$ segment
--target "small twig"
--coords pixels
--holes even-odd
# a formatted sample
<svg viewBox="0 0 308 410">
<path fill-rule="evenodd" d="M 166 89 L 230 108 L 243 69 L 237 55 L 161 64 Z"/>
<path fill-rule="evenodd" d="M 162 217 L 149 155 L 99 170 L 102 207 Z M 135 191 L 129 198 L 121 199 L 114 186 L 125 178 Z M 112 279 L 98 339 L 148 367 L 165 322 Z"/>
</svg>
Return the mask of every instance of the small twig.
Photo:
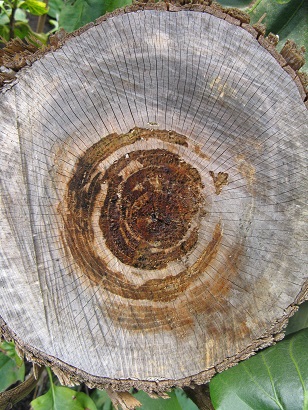
<svg viewBox="0 0 308 410">
<path fill-rule="evenodd" d="M 87 386 L 88 385 L 84 385 L 85 392 L 87 395 L 91 395 L 89 394 L 89 390 Z"/>
<path fill-rule="evenodd" d="M 37 24 L 36 32 L 38 33 L 42 33 L 43 32 L 46 20 L 46 17 L 47 13 L 44 14 L 39 16 Z M 46 2 L 46 8 L 48 5 L 48 0 L 44 0 L 45 4 Z"/>
<path fill-rule="evenodd" d="M 17 6 L 18 0 L 14 0 L 12 7 L 9 24 L 9 36 L 10 40 L 14 38 L 15 19 L 15 13 L 17 9 Z"/>
<path fill-rule="evenodd" d="M 264 13 L 259 19 L 256 24 L 261 24 L 265 17 L 266 17 L 267 13 Z"/>
<path fill-rule="evenodd" d="M 43 374 L 38 384 L 38 388 L 37 397 L 41 396 L 46 390 L 46 387 L 48 379 L 48 375 L 46 369 L 46 367 L 43 372 Z"/>
<path fill-rule="evenodd" d="M 33 394 L 33 398 L 34 400 L 37 396 L 39 387 L 39 383 L 37 383 L 34 390 Z"/>
<path fill-rule="evenodd" d="M 184 390 L 188 397 L 197 405 L 200 410 L 214 410 L 214 408 L 211 402 L 209 390 L 209 386 L 210 385 L 206 384 L 204 385 L 200 385 L 193 388 L 188 387 L 184 388 Z"/>
</svg>

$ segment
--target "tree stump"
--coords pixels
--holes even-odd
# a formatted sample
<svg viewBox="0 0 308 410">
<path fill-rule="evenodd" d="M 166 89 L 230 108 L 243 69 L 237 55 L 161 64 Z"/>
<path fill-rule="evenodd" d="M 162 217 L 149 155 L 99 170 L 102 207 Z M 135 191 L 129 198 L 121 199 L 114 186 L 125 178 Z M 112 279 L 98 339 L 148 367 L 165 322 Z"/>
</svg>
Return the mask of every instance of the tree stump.
<svg viewBox="0 0 308 410">
<path fill-rule="evenodd" d="M 53 41 L 48 50 L 31 55 L 30 46 L 13 58 L 3 54 L 9 68 L 28 64 L 17 73 L 7 72 L 12 82 L 3 86 L 1 100 L 1 251 L 0 308 L 2 333 L 16 341 L 18 347 L 33 361 L 51 366 L 65 384 L 85 381 L 89 386 L 108 387 L 121 391 L 134 387 L 150 392 L 161 392 L 173 386 L 187 386 L 206 382 L 215 374 L 282 338 L 287 321 L 307 295 L 307 150 L 308 118 L 304 101 L 306 97 L 290 58 L 285 60 L 262 34 L 247 24 L 246 17 L 231 11 L 231 15 L 216 6 L 200 5 L 179 6 L 172 4 L 159 3 L 133 6 L 107 16 L 74 34 Z"/>
</svg>

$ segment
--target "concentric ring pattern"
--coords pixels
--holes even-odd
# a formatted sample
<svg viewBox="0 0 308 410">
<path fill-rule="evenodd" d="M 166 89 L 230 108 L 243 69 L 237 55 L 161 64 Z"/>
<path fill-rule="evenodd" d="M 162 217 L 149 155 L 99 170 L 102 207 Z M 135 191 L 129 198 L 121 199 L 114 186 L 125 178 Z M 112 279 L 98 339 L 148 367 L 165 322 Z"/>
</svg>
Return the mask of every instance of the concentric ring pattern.
<svg viewBox="0 0 308 410">
<path fill-rule="evenodd" d="M 307 112 L 294 82 L 269 53 L 245 30 L 206 13 L 143 11 L 114 17 L 67 41 L 60 50 L 49 53 L 19 74 L 18 82 L 3 95 L 1 119 L 5 120 L 0 164 L 6 164 L 1 192 L 3 199 L 3 271 L 0 294 L 4 304 L 0 314 L 11 329 L 30 346 L 94 377 L 135 381 L 179 380 L 201 374 L 212 375 L 222 362 L 234 361 L 245 351 L 250 353 L 274 333 L 275 324 L 284 318 L 287 309 L 295 300 L 305 282 L 307 257 L 305 221 L 307 214 L 306 166 L 307 138 Z"/>
</svg>

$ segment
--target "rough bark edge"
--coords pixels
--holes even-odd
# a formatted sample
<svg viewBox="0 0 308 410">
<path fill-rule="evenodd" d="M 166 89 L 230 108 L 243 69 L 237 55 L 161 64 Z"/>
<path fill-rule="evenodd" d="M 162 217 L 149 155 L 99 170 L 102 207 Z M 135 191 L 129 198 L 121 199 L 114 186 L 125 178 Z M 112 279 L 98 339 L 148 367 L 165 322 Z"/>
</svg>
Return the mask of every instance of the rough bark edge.
<svg viewBox="0 0 308 410">
<path fill-rule="evenodd" d="M 299 90 L 300 95 L 305 104 L 306 108 L 308 107 L 308 97 L 307 74 L 298 71 L 305 63 L 304 54 L 306 50 L 304 47 L 298 47 L 292 40 L 287 40 L 280 53 L 275 48 L 277 44 L 278 40 L 275 35 L 271 33 L 265 38 L 266 26 L 260 22 L 250 26 L 250 17 L 247 13 L 235 8 L 225 8 L 219 4 L 208 0 L 172 0 L 169 2 L 165 0 L 156 3 L 151 0 L 143 2 L 135 1 L 132 5 L 121 8 L 106 14 L 92 22 L 69 34 L 62 30 L 50 37 L 50 42 L 48 46 L 44 46 L 38 49 L 38 41 L 33 38 L 24 42 L 18 38 L 9 42 L 3 50 L 0 50 L 0 66 L 4 66 L 4 70 L 0 70 L 0 92 L 6 90 L 15 84 L 17 80 L 16 74 L 24 67 L 29 66 L 49 52 L 55 51 L 60 48 L 70 39 L 78 36 L 89 29 L 111 18 L 128 13 L 146 10 L 157 10 L 175 12 L 186 10 L 193 11 L 204 12 L 225 20 L 248 31 L 252 36 L 256 38 L 260 45 L 268 51 L 277 61 L 284 70 L 291 76 Z"/>
<path fill-rule="evenodd" d="M 153 395 L 161 396 L 165 392 L 175 387 L 189 387 L 193 388 L 201 384 L 207 383 L 217 373 L 221 372 L 252 356 L 259 350 L 274 344 L 285 336 L 283 330 L 286 326 L 290 318 L 298 309 L 299 305 L 308 299 L 308 278 L 303 285 L 301 290 L 293 303 L 286 308 L 283 315 L 257 340 L 252 340 L 250 345 L 234 356 L 226 358 L 221 362 L 210 368 L 197 374 L 184 378 L 176 380 L 163 380 L 151 381 L 132 379 L 122 379 L 118 380 L 95 376 L 72 366 L 25 343 L 9 328 L 0 315 L 0 336 L 9 341 L 14 340 L 18 354 L 23 355 L 30 361 L 40 366 L 49 366 L 57 376 L 61 384 L 69 386 L 84 383 L 90 388 L 109 389 L 116 392 L 126 392 L 133 388 L 147 392 Z"/>
<path fill-rule="evenodd" d="M 232 8 L 228 9 L 210 1 L 196 0 L 182 0 L 181 3 L 167 1 L 156 3 L 152 2 L 142 3 L 137 2 L 131 5 L 106 14 L 95 21 L 69 34 L 62 30 L 50 38 L 50 44 L 41 48 L 32 40 L 24 42 L 19 39 L 15 39 L 7 44 L 5 48 L 0 51 L 0 64 L 6 68 L 0 74 L 0 91 L 4 92 L 18 82 L 17 73 L 25 67 L 28 67 L 48 53 L 58 50 L 70 39 L 78 36 L 89 29 L 113 17 L 137 11 L 152 10 L 175 12 L 186 10 L 204 12 L 225 20 L 248 31 L 276 60 L 285 71 L 291 76 L 298 88 L 302 99 L 308 110 L 308 75 L 298 71 L 304 63 L 303 57 L 304 49 L 296 46 L 294 42 L 287 41 L 280 54 L 276 49 L 277 37 L 271 33 L 265 38 L 265 25 L 258 23 L 251 27 L 249 15 L 237 9 Z M 84 382 L 90 388 L 110 389 L 114 391 L 125 392 L 132 388 L 141 389 L 153 395 L 160 395 L 174 387 L 194 387 L 208 382 L 217 372 L 221 372 L 254 354 L 259 350 L 274 344 L 284 337 L 283 330 L 286 326 L 290 317 L 297 311 L 298 305 L 308 299 L 308 280 L 303 286 L 294 303 L 289 306 L 282 317 L 278 319 L 260 339 L 255 340 L 246 348 L 237 354 L 224 360 L 213 367 L 202 372 L 179 380 L 169 380 L 147 381 L 130 379 L 117 380 L 95 376 L 74 367 L 56 358 L 46 354 L 31 346 L 24 343 L 6 324 L 0 315 L 0 335 L 7 340 L 14 340 L 17 352 L 21 355 L 25 355 L 28 360 L 40 366 L 44 365 L 50 367 L 63 385 L 72 385 Z"/>
</svg>

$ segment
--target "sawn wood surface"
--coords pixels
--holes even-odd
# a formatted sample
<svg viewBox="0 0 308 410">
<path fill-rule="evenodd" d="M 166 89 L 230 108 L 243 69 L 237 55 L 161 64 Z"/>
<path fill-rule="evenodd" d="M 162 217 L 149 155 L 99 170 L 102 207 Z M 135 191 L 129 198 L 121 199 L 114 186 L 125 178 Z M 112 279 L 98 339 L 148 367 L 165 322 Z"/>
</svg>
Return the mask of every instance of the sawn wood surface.
<svg viewBox="0 0 308 410">
<path fill-rule="evenodd" d="M 0 312 L 3 332 L 11 335 L 33 360 L 51 365 L 64 381 L 77 380 L 98 386 L 110 385 L 119 390 L 135 386 L 149 391 L 210 380 L 212 375 L 280 338 L 283 324 L 307 294 L 307 159 L 308 114 L 298 88 L 289 74 L 248 30 L 207 13 L 184 11 L 175 12 L 146 10 L 115 16 L 66 41 L 57 51 L 51 51 L 17 74 L 17 80 L 3 91 L 0 101 L 1 226 L 0 235 Z"/>
</svg>

